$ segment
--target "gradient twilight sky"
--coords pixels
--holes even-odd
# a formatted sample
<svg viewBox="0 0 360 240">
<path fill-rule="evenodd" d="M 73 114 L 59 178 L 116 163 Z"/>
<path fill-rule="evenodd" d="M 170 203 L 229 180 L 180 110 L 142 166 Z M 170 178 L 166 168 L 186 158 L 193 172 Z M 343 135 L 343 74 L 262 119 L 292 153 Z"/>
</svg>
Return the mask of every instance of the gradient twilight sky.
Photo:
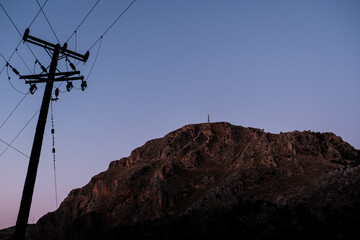
<svg viewBox="0 0 360 240">
<path fill-rule="evenodd" d="M 260 128 L 273 133 L 297 130 L 307 130 L 323 132 L 334 132 L 359 150 L 360 143 L 360 0 L 246 0 L 138 0 L 104 37 L 97 62 L 88 82 L 88 88 L 83 92 L 75 90 L 60 95 L 60 100 L 53 105 L 54 109 L 58 192 L 58 201 L 62 201 L 72 189 L 81 187 L 88 183 L 92 176 L 106 170 L 110 161 L 128 156 L 132 150 L 151 139 L 160 137 L 186 124 L 206 122 L 208 113 L 212 121 L 225 121 L 238 125 Z M 28 158 L 9 148 L 0 159 L 0 229 L 11 226 L 15 224 L 28 163 Z M 46 213 L 56 210 L 51 149 L 50 118 L 48 118 L 29 222 L 33 223 Z M 49 0 L 44 9 L 62 45 L 72 33 L 97 0 Z M 84 54 L 132 0 L 102 0 L 77 32 L 77 51 Z M 38 85 L 38 91 L 33 95 L 28 95 L 10 119 L 0 130 L 0 139 L 9 142 L 14 138 L 40 107 L 44 86 Z M 39 10 L 36 0 L 0 0 L 22 34 Z M 0 126 L 23 97 L 10 86 L 5 69 L 0 76 Z M 0 52 L 8 59 L 21 38 L 1 8 L 0 11 Z M 30 155 L 37 116 L 13 143 L 14 147 Z M 56 39 L 41 13 L 29 30 L 31 35 L 56 43 Z M 32 72 L 35 59 L 24 44 L 20 44 L 18 50 Z M 77 68 L 87 77 L 98 48 L 97 44 L 91 51 L 89 60 L 84 66 L 81 62 Z M 24 75 L 31 74 L 16 53 L 9 63 Z M 50 58 L 40 47 L 30 46 L 43 65 L 49 66 Z M 11 72 L 10 76 L 13 85 L 21 91 L 27 91 L 28 87 Z M 69 49 L 75 50 L 75 36 L 69 40 Z M 0 71 L 6 62 L 0 57 Z M 0 142 L 0 154 L 7 146 Z M 61 62 L 58 69 L 66 71 L 65 65 Z M 41 71 L 36 66 L 36 74 Z"/>
</svg>

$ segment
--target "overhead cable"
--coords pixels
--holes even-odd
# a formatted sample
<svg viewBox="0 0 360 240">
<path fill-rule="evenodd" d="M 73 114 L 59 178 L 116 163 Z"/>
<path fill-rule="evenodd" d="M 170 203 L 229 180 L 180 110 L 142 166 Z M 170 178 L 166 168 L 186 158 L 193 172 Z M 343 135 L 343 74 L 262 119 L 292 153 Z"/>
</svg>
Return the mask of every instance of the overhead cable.
<svg viewBox="0 0 360 240">
<path fill-rule="evenodd" d="M 86 79 L 87 81 L 90 76 L 90 74 L 91 74 L 97 60 L 98 56 L 101 46 L 102 41 L 102 37 L 101 36 L 101 40 L 100 40 L 98 49 L 93 63 L 90 70 L 88 75 Z"/>
<path fill-rule="evenodd" d="M 89 51 L 102 39 L 105 35 L 113 26 L 126 12 L 135 2 L 137 0 L 133 0 L 128 6 L 116 19 L 104 32 L 94 43 L 89 49 Z"/>
<path fill-rule="evenodd" d="M 26 67 L 30 73 L 33 73 L 30 69 L 29 67 L 24 60 L 20 54 L 17 48 L 15 50 L 17 54 L 23 63 Z"/>
<path fill-rule="evenodd" d="M 1 52 L 0 53 L 1 57 L 3 58 L 6 63 L 7 61 L 6 59 Z"/>
<path fill-rule="evenodd" d="M 20 35 L 22 36 L 22 35 L 17 27 L 7 12 L 1 3 L 0 4 L 0 5 L 3 10 L 11 22 L 12 24 Z"/>
<path fill-rule="evenodd" d="M 29 93 L 28 91 L 28 93 L 24 95 L 20 101 L 11 112 L 1 125 L 0 128 L 1 129 L 9 119 L 11 116 L 16 110 L 23 101 L 25 98 Z"/>
<path fill-rule="evenodd" d="M 0 76 L 1 75 L 5 68 L 6 66 L 7 68 L 7 65 L 12 58 L 15 53 L 15 51 L 19 46 L 20 45 L 22 40 L 18 43 L 18 44 L 15 49 L 7 61 L 4 57 L 3 57 L 6 62 L 6 63 L 3 67 L 0 72 Z"/>
<path fill-rule="evenodd" d="M 30 119 L 25 125 L 19 132 L 15 137 L 3 151 L 0 155 L 0 159 L 2 157 L 5 152 L 6 152 L 9 147 L 9 145 L 13 145 L 12 144 L 22 132 L 28 125 L 39 112 L 41 110 L 39 109 Z"/>
<path fill-rule="evenodd" d="M 66 41 L 66 43 L 70 40 L 73 35 L 76 34 L 77 31 L 80 27 L 90 14 L 100 1 L 101 0 L 98 0 L 91 9 L 88 13 L 80 23 L 70 36 Z"/>
<path fill-rule="evenodd" d="M 9 83 L 14 90 L 21 94 L 25 95 L 28 93 L 25 93 L 19 90 L 11 83 L 11 79 L 8 71 L 9 66 L 11 67 L 8 63 L 6 66 L 7 70 L 7 74 Z M 15 69 L 13 68 L 12 68 L 13 70 Z"/>
<path fill-rule="evenodd" d="M 60 41 L 55 32 L 51 24 L 44 11 L 38 0 L 36 0 L 37 3 L 40 9 L 40 10 L 43 14 L 43 15 L 45 18 L 52 31 L 58 42 L 59 44 L 60 42 Z"/>
<path fill-rule="evenodd" d="M 5 141 L 1 139 L 0 140 L 0 141 L 4 143 L 4 144 L 18 152 L 24 156 L 28 158 L 31 158 L 29 156 L 18 149 L 12 146 L 8 143 Z"/>
<path fill-rule="evenodd" d="M 19 43 L 16 48 L 18 48 L 18 47 L 20 44 L 22 40 L 22 36 L 23 37 L 21 33 L 10 16 L 5 9 L 1 3 L 0 4 L 0 5 L 3 10 L 6 14 L 9 19 L 14 27 L 18 33 L 20 35 L 21 39 Z M 36 56 L 30 47 L 27 42 L 25 43 L 30 51 L 36 60 L 37 58 Z M 1 74 L 4 68 L 3 68 L 0 73 Z M 12 56 L 15 52 L 15 49 L 13 53 Z M 11 59 L 7 60 L 10 61 L 10 60 Z"/>
<path fill-rule="evenodd" d="M 42 5 L 40 9 L 30 24 L 28 28 L 30 29 L 30 28 L 40 13 L 41 11 L 42 13 L 42 10 L 46 4 L 47 4 L 48 0 L 46 0 L 46 2 Z"/>
</svg>

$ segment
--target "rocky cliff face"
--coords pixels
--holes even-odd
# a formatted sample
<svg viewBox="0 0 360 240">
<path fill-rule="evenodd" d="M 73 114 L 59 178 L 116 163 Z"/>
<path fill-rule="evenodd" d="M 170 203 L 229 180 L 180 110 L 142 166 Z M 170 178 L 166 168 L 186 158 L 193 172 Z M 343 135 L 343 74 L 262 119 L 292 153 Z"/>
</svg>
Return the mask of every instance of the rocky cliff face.
<svg viewBox="0 0 360 240">
<path fill-rule="evenodd" d="M 334 231 L 331 227 L 337 216 L 345 211 L 352 220 L 347 226 L 352 230 L 359 231 L 355 226 L 360 223 L 360 219 L 353 215 L 359 210 L 360 194 L 360 152 L 332 133 L 314 133 L 309 131 L 274 134 L 267 133 L 259 129 L 241 127 L 222 122 L 189 125 L 168 134 L 162 138 L 153 140 L 134 150 L 130 156 L 110 163 L 108 170 L 92 178 L 90 182 L 82 188 L 73 190 L 61 204 L 58 210 L 48 214 L 39 220 L 31 234 L 30 239 L 124 239 L 132 238 L 155 239 L 204 238 L 208 236 L 218 236 L 225 237 L 235 234 L 244 238 L 268 239 L 272 237 L 285 237 L 289 234 L 299 233 L 294 237 L 306 235 L 316 225 L 318 234 L 331 234 L 328 236 L 340 239 L 346 235 L 339 229 Z"/>
</svg>

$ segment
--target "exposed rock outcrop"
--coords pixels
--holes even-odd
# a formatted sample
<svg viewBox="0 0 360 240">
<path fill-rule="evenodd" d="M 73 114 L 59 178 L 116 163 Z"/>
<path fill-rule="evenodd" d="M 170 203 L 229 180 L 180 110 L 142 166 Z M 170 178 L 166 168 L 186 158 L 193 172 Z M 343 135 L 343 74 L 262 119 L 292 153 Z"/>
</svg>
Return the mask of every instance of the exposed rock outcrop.
<svg viewBox="0 0 360 240">
<path fill-rule="evenodd" d="M 121 239 L 139 238 L 150 239 L 161 239 L 198 238 L 212 236 L 220 236 L 225 237 L 235 233 L 244 238 L 268 239 L 272 236 L 280 237 L 297 232 L 305 233 L 313 229 L 304 222 L 319 224 L 318 234 L 328 233 L 333 237 L 340 239 L 344 236 L 337 232 L 329 233 L 329 225 L 333 215 L 346 207 L 353 213 L 359 209 L 360 169 L 360 152 L 332 133 L 316 133 L 308 131 L 271 134 L 259 129 L 236 126 L 224 122 L 188 125 L 168 134 L 162 138 L 149 141 L 144 145 L 134 150 L 130 156 L 110 163 L 108 170 L 92 178 L 90 182 L 82 188 L 73 190 L 61 204 L 58 210 L 48 214 L 39 220 L 31 234 L 31 239 Z M 351 224 L 360 223 L 359 218 Z"/>
</svg>

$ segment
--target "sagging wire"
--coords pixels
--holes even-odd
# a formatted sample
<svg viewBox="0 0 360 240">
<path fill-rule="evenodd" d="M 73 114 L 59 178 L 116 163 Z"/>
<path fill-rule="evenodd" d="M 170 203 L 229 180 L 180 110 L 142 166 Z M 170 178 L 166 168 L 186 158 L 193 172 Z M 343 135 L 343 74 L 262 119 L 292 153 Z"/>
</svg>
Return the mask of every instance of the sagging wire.
<svg viewBox="0 0 360 240">
<path fill-rule="evenodd" d="M 24 94 L 24 95 L 29 93 L 34 94 L 37 89 L 37 88 L 36 84 L 30 84 L 29 92 L 25 93 L 17 89 L 11 82 L 11 78 L 9 74 L 8 69 L 10 67 L 14 73 L 20 77 L 21 76 L 19 72 L 7 62 L 6 66 L 7 70 L 7 74 L 9 82 L 12 88 L 18 92 L 18 93 L 23 94 Z"/>
<path fill-rule="evenodd" d="M 51 101 L 51 125 L 52 143 L 52 148 L 53 160 L 54 178 L 55 190 L 55 194 L 56 208 L 58 208 L 57 184 L 56 169 L 56 158 L 55 141 L 55 132 L 54 123 L 53 110 L 53 106 L 52 102 L 54 101 Z"/>
<path fill-rule="evenodd" d="M 15 74 L 19 76 L 20 76 L 19 72 L 8 63 L 6 63 L 6 70 L 9 83 L 14 90 L 21 94 L 26 95 L 29 93 L 25 93 L 19 90 L 12 84 L 10 75 L 8 70 L 9 66 Z"/>
<path fill-rule="evenodd" d="M 86 82 L 90 76 L 92 72 L 96 62 L 101 48 L 102 42 L 103 37 L 100 37 L 100 40 L 98 49 L 93 63 L 91 67 L 88 75 L 85 80 Z M 76 66 L 80 63 L 79 61 L 78 64 Z"/>
<path fill-rule="evenodd" d="M 99 43 L 99 45 L 95 58 L 90 70 L 88 75 L 85 80 L 87 81 L 90 76 L 92 72 L 98 57 L 102 43 L 102 41 L 103 37 L 99 38 L 101 39 Z"/>
</svg>

